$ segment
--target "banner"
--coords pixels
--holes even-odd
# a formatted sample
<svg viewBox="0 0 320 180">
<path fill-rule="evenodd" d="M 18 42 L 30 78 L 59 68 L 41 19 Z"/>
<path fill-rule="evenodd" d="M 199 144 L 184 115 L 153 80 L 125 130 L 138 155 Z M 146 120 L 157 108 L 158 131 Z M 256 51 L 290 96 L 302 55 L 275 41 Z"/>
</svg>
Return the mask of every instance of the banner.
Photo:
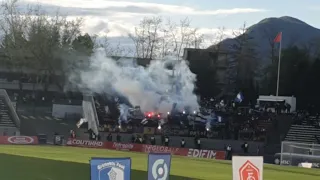
<svg viewBox="0 0 320 180">
<path fill-rule="evenodd" d="M 131 178 L 131 159 L 129 158 L 92 158 L 90 161 L 90 174 L 91 180 L 130 180 Z"/>
<path fill-rule="evenodd" d="M 155 133 L 155 128 L 151 127 L 144 127 L 143 132 L 143 134 L 152 135 L 156 134 Z"/>
<path fill-rule="evenodd" d="M 38 143 L 38 137 L 36 136 L 0 136 L 0 144 L 9 144 L 26 145 L 37 145 Z"/>
<path fill-rule="evenodd" d="M 192 131 L 193 130 L 189 131 L 189 136 L 192 137 L 199 136 L 201 138 L 206 138 L 207 136 L 207 131 L 203 130 L 205 131 L 200 131 L 196 130 Z"/>
<path fill-rule="evenodd" d="M 166 154 L 162 153 L 157 154 L 151 153 L 148 156 L 148 180 L 169 180 L 171 163 L 171 154 L 169 153 Z"/>
</svg>

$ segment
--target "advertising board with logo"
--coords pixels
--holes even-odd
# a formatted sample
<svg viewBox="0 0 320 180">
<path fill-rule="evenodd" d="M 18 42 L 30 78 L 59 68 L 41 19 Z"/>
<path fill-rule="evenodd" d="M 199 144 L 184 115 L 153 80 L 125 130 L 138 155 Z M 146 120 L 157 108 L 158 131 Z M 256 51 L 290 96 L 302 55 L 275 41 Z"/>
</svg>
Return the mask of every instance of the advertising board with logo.
<svg viewBox="0 0 320 180">
<path fill-rule="evenodd" d="M 199 158 L 215 159 L 224 160 L 225 158 L 225 152 L 223 151 L 206 150 L 200 149 L 194 149 L 190 148 L 188 151 L 188 155 L 187 155 L 188 157 Z"/>
<path fill-rule="evenodd" d="M 0 136 L 0 144 L 9 144 L 26 145 L 34 145 L 38 144 L 38 137 L 36 136 Z"/>
<path fill-rule="evenodd" d="M 152 145 L 148 145 L 144 144 L 146 145 L 142 145 L 142 152 L 149 153 L 169 153 L 174 155 L 178 155 L 185 156 L 187 155 L 188 149 L 184 148 L 180 148 L 164 146 Z"/>
<path fill-rule="evenodd" d="M 90 161 L 90 174 L 91 180 L 130 180 L 131 178 L 131 159 L 129 158 L 92 158 Z"/>
<path fill-rule="evenodd" d="M 114 142 L 105 142 L 105 147 L 108 149 L 118 150 L 125 151 L 132 151 L 141 152 L 142 146 L 141 144 L 128 143 Z"/>
<path fill-rule="evenodd" d="M 157 154 L 153 153 L 150 153 L 148 156 L 148 180 L 169 180 L 171 163 L 171 154 L 169 153 L 161 153 Z"/>
<path fill-rule="evenodd" d="M 85 147 L 88 148 L 106 148 L 104 142 L 100 141 L 87 140 L 73 139 L 69 138 L 67 142 L 67 146 Z"/>
<path fill-rule="evenodd" d="M 233 180 L 263 180 L 263 157 L 261 156 L 233 156 L 232 159 L 232 166 L 233 176 Z"/>
</svg>

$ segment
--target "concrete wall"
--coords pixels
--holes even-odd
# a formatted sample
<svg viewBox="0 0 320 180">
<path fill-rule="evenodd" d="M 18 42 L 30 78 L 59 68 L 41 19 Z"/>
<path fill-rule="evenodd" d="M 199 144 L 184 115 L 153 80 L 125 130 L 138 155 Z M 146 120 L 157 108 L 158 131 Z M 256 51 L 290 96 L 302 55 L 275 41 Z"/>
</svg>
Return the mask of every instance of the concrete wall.
<svg viewBox="0 0 320 180">
<path fill-rule="evenodd" d="M 72 114 L 82 115 L 83 113 L 82 106 L 78 105 L 67 105 L 57 104 L 53 104 L 52 109 L 52 116 L 58 118 L 65 118 L 69 113 L 69 115 Z"/>
<path fill-rule="evenodd" d="M 20 135 L 20 131 L 16 128 L 6 127 L 0 127 L 0 136 L 4 135 L 5 132 L 7 136 L 17 136 L 15 135 L 19 136 Z"/>
<path fill-rule="evenodd" d="M 231 145 L 233 148 L 235 152 L 242 152 L 241 145 L 245 142 L 243 141 L 229 140 L 225 140 L 205 139 L 201 139 L 202 149 L 204 149 L 224 150 L 224 149 L 226 145 Z M 186 142 L 186 147 L 191 148 L 195 148 L 194 142 L 194 138 L 190 137 L 186 137 L 170 136 L 170 140 L 171 140 L 169 145 L 172 146 L 176 147 L 180 147 L 180 142 L 183 137 Z M 258 145 L 260 147 L 260 151 L 263 152 L 264 143 L 260 142 L 248 142 L 249 146 L 249 152 L 254 154 L 255 153 L 256 153 Z M 124 142 L 131 142 L 131 140 L 132 134 L 127 134 L 121 133 L 121 141 Z M 102 141 L 106 141 L 106 137 L 108 133 L 101 133 L 101 139 Z M 156 144 L 160 145 L 161 143 L 161 138 L 158 134 L 156 137 Z M 116 134 L 113 134 L 113 141 L 116 141 Z"/>
</svg>

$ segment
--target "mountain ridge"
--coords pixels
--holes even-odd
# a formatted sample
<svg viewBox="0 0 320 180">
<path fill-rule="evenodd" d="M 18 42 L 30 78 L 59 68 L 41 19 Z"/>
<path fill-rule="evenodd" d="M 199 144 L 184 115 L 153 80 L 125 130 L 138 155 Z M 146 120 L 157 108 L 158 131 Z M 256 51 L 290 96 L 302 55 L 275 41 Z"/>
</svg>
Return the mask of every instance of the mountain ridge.
<svg viewBox="0 0 320 180">
<path fill-rule="evenodd" d="M 254 42 L 258 45 L 255 49 L 259 57 L 264 63 L 268 63 L 268 57 L 270 57 L 271 45 L 273 40 L 279 32 L 282 32 L 282 48 L 286 48 L 293 45 L 300 47 L 308 45 L 318 39 L 320 39 L 320 29 L 314 27 L 299 19 L 289 16 L 282 16 L 280 17 L 271 17 L 263 19 L 257 23 L 247 28 L 245 33 L 249 36 L 252 37 Z M 237 43 L 235 39 L 239 37 L 238 35 L 237 37 L 225 39 L 219 43 L 221 50 L 226 51 L 230 51 L 232 46 Z M 216 45 L 213 45 L 207 48 L 210 49 L 215 48 Z"/>
</svg>

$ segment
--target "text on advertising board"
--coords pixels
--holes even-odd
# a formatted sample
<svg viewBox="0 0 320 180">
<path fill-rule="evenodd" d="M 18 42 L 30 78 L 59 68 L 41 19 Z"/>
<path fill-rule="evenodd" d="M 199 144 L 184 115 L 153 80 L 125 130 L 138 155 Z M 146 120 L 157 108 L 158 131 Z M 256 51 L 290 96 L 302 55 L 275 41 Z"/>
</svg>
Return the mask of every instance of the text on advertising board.
<svg viewBox="0 0 320 180">
<path fill-rule="evenodd" d="M 179 152 L 180 148 L 170 147 L 165 146 L 149 145 L 143 145 L 144 152 L 149 153 L 170 153 L 175 154 L 178 150 Z"/>
<path fill-rule="evenodd" d="M 85 140 L 73 139 L 69 139 L 67 143 L 69 145 L 74 146 L 78 146 L 91 147 L 100 148 L 104 146 L 104 143 L 100 141 Z"/>
<path fill-rule="evenodd" d="M 38 140 L 37 136 L 0 136 L 0 144 L 9 144 L 26 145 L 35 145 L 39 143 Z"/>
<path fill-rule="evenodd" d="M 188 153 L 188 157 L 204 158 L 211 159 L 215 159 L 216 155 L 216 152 L 212 150 L 205 150 L 193 149 L 189 149 Z"/>
<path fill-rule="evenodd" d="M 24 136 L 10 136 L 12 137 L 8 137 L 8 142 L 12 143 L 13 144 L 31 144 L 35 141 L 34 140 L 32 137 Z"/>
<path fill-rule="evenodd" d="M 113 146 L 112 147 L 117 150 L 125 150 L 129 151 L 134 148 L 134 145 L 129 143 L 121 143 L 113 142 Z"/>
</svg>

